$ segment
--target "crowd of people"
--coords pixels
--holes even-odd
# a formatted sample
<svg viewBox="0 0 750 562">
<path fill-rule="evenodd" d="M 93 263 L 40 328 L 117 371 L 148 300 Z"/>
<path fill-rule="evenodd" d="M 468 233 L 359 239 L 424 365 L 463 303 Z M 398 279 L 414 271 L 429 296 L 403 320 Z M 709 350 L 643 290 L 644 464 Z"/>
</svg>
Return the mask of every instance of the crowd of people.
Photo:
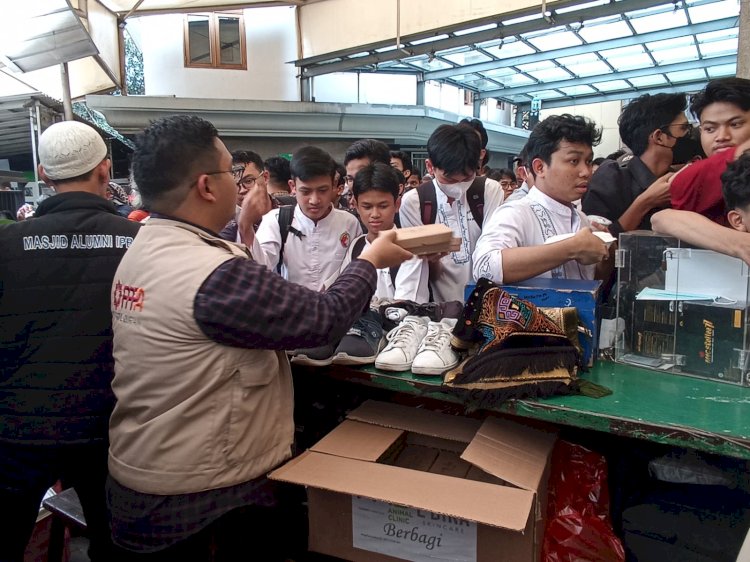
<svg viewBox="0 0 750 562">
<path fill-rule="evenodd" d="M 265 474 L 292 456 L 294 437 L 291 362 L 315 366 L 371 362 L 397 371 L 415 365 L 422 350 L 433 354 L 418 367 L 439 374 L 446 366 L 439 351 L 456 320 L 434 317 L 429 303 L 462 303 L 466 285 L 482 277 L 506 285 L 535 278 L 611 279 L 614 246 L 597 234 L 653 228 L 749 261 L 750 176 L 750 80 L 714 79 L 687 104 L 684 94 L 643 95 L 627 104 L 619 118 L 620 137 L 630 152 L 594 159 L 602 131 L 588 118 L 567 114 L 549 116 L 536 125 L 511 168 L 488 169 L 487 132 L 476 118 L 439 126 L 428 139 L 424 175 L 407 155 L 371 138 L 353 142 L 340 165 L 321 147 L 303 146 L 288 159 L 228 150 L 212 123 L 189 114 L 158 119 L 137 136 L 131 177 L 140 199 L 131 221 L 116 212 L 129 196 L 111 185 L 106 145 L 94 129 L 79 122 L 57 122 L 40 135 L 39 176 L 57 192 L 36 208 L 33 218 L 0 226 L 0 499 L 4 508 L 0 561 L 21 561 L 44 491 L 58 480 L 76 488 L 88 523 L 91 560 L 227 560 L 250 544 L 258 560 L 283 559 L 283 546 L 265 539 L 278 515 L 277 494 Z M 445 224 L 458 240 L 454 251 L 416 257 L 396 244 L 396 228 Z M 396 319 L 398 335 L 383 332 L 383 305 L 411 302 Z"/>
</svg>

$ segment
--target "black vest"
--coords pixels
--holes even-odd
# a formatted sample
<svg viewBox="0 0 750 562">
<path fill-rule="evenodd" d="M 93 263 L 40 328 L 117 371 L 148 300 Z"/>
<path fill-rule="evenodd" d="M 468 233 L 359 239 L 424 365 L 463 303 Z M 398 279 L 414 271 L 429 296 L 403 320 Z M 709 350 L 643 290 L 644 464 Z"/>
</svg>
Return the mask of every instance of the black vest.
<svg viewBox="0 0 750 562">
<path fill-rule="evenodd" d="M 106 438 L 109 417 L 114 401 L 110 385 L 113 373 L 110 291 L 115 272 L 124 253 L 141 225 L 116 215 L 114 206 L 102 198 L 86 192 L 68 192 L 51 197 L 40 204 L 35 217 L 23 222 L 0 227 L 0 440 L 37 444 L 73 443 Z"/>
</svg>

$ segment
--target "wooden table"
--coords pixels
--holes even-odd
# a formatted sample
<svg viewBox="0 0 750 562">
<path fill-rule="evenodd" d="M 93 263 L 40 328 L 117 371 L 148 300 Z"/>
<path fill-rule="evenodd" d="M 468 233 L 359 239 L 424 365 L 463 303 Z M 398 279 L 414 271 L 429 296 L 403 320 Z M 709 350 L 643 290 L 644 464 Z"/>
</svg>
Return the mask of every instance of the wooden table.
<svg viewBox="0 0 750 562">
<path fill-rule="evenodd" d="M 493 411 L 570 426 L 604 432 L 750 460 L 750 389 L 691 377 L 668 374 L 616 363 L 600 362 L 582 377 L 613 390 L 611 395 L 598 399 L 581 396 L 559 396 L 542 399 L 511 400 L 494 407 Z M 390 373 L 370 367 L 357 368 L 330 366 L 325 369 L 335 378 L 405 393 L 454 402 L 459 402 L 456 396 L 440 391 L 440 377 L 417 376 L 409 372 Z"/>
</svg>

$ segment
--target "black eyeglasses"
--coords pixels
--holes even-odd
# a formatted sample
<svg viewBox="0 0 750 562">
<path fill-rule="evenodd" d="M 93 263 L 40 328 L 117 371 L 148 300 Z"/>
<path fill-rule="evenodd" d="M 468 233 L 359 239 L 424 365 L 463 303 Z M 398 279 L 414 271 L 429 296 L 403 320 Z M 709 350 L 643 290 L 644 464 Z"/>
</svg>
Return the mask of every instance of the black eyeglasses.
<svg viewBox="0 0 750 562">
<path fill-rule="evenodd" d="M 245 176 L 236 182 L 239 189 L 250 189 L 256 182 L 260 176 L 256 177 L 249 176 Z"/>
<path fill-rule="evenodd" d="M 231 173 L 235 182 L 239 181 L 241 179 L 245 169 L 244 165 L 235 165 L 229 170 L 223 170 L 207 172 L 204 172 L 204 174 L 209 175 L 213 175 L 225 173 Z"/>
<path fill-rule="evenodd" d="M 693 125 L 689 123 L 671 123 L 666 125 L 659 127 L 659 131 L 660 130 L 669 136 L 674 138 L 683 137 L 690 135 L 693 129 Z M 677 136 L 671 134 L 670 128 L 677 127 L 682 131 L 682 134 Z"/>
</svg>

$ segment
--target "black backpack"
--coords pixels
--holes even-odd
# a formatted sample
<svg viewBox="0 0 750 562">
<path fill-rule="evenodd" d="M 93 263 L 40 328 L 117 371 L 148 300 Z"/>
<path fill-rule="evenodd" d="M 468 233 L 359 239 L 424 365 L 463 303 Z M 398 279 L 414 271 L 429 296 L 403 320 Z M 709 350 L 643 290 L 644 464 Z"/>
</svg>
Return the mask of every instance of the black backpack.
<svg viewBox="0 0 750 562">
<path fill-rule="evenodd" d="M 352 249 L 351 260 L 358 258 L 365 246 L 366 240 L 366 236 L 360 236 L 355 242 Z M 396 283 L 396 277 L 400 267 L 400 264 L 399 266 L 390 267 L 390 276 L 395 289 Z"/>
<path fill-rule="evenodd" d="M 281 245 L 276 270 L 277 274 L 281 274 L 281 269 L 283 262 L 285 244 L 287 240 L 289 232 L 291 232 L 301 240 L 305 235 L 297 229 L 291 226 L 296 205 L 284 205 L 279 207 L 279 211 L 278 220 L 281 238 Z"/>
<path fill-rule="evenodd" d="M 422 221 L 423 225 L 435 224 L 437 213 L 437 198 L 434 183 L 430 181 L 424 183 L 417 187 Z M 485 189 L 485 177 L 477 176 L 467 191 L 467 199 L 470 210 L 475 221 L 481 230 L 483 223 L 484 213 L 483 213 Z"/>
</svg>

